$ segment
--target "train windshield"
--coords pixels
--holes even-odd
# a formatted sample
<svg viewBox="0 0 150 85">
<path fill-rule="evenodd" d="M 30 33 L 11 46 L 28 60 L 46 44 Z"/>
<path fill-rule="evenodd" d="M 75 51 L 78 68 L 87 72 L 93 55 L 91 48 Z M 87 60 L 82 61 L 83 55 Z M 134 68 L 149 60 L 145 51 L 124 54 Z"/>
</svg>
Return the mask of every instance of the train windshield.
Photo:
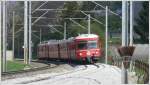
<svg viewBox="0 0 150 85">
<path fill-rule="evenodd" d="M 77 46 L 79 50 L 80 49 L 90 49 L 97 48 L 97 44 L 96 41 L 81 41 L 83 42 L 79 42 Z"/>
</svg>

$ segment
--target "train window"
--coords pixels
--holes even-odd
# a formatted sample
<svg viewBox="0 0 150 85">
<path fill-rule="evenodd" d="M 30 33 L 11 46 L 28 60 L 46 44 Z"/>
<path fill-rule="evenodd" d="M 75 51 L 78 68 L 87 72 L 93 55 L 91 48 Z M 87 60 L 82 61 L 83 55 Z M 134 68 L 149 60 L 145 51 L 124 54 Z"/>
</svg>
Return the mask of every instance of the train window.
<svg viewBox="0 0 150 85">
<path fill-rule="evenodd" d="M 88 48 L 92 49 L 93 48 L 97 48 L 97 44 L 96 41 L 94 41 L 90 42 L 92 41 L 88 42 L 87 47 L 88 45 Z"/>
<path fill-rule="evenodd" d="M 78 48 L 79 49 L 87 49 L 87 42 L 81 42 L 80 43 L 79 42 L 77 46 Z"/>
<path fill-rule="evenodd" d="M 83 42 L 79 42 L 77 46 L 79 50 L 80 49 L 90 49 L 97 48 L 97 42 L 95 41 L 83 41 L 85 42 L 81 41 Z"/>
</svg>

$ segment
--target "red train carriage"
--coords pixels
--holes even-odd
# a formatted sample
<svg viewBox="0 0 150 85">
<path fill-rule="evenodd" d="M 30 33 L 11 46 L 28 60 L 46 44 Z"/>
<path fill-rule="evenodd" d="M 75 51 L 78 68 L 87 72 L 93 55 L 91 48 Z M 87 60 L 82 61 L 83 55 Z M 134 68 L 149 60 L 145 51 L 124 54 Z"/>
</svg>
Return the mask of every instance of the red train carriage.
<svg viewBox="0 0 150 85">
<path fill-rule="evenodd" d="M 53 41 L 49 41 L 47 45 L 49 50 L 48 52 L 48 56 L 49 60 L 50 58 L 54 58 L 55 59 L 56 58 L 57 60 L 58 56 L 58 42 L 55 40 L 51 40 Z"/>
<path fill-rule="evenodd" d="M 45 59 L 49 58 L 50 59 L 54 58 L 57 59 L 64 59 L 79 60 L 77 61 L 82 60 L 82 61 L 87 60 L 89 61 L 94 60 L 100 58 L 100 57 L 102 53 L 99 43 L 99 37 L 97 35 L 93 34 L 83 34 L 73 38 L 69 38 L 68 40 L 51 40 L 45 43 L 39 44 L 38 49 L 38 53 L 39 59 L 45 58 Z"/>
<path fill-rule="evenodd" d="M 69 59 L 68 55 L 69 57 L 68 52 L 68 45 L 67 40 L 61 40 L 60 42 L 59 40 L 59 45 L 60 57 L 62 59 Z"/>
</svg>

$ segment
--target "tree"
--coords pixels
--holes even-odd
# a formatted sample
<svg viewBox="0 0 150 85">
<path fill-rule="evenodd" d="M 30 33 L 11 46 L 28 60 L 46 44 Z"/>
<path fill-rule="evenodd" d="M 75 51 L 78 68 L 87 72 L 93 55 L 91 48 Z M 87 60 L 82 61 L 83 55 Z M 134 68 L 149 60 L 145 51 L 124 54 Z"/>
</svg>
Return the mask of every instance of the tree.
<svg viewBox="0 0 150 85">
<path fill-rule="evenodd" d="M 136 18 L 135 20 L 137 24 L 134 26 L 134 30 L 140 37 L 139 42 L 142 43 L 148 43 L 148 39 L 149 35 L 148 37 L 149 33 L 149 17 L 148 19 L 149 15 L 149 7 L 148 2 L 143 2 L 142 4 L 143 8 L 142 9 L 139 13 L 139 18 Z"/>
<path fill-rule="evenodd" d="M 62 21 L 63 23 L 64 21 L 68 23 L 70 23 L 70 21 L 68 20 L 64 20 L 64 18 L 69 18 L 74 17 L 77 12 L 75 11 L 78 10 L 80 7 L 76 1 L 72 1 L 70 2 L 65 2 L 63 9 L 67 9 L 65 10 L 63 10 L 60 14 L 61 19 L 62 18 L 61 22 L 63 25 Z"/>
</svg>

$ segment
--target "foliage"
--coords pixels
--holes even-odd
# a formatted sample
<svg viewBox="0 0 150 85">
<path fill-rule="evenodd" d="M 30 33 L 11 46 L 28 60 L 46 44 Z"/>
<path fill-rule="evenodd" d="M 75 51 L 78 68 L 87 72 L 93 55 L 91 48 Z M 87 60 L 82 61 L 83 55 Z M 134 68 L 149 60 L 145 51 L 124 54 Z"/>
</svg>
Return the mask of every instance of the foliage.
<svg viewBox="0 0 150 85">
<path fill-rule="evenodd" d="M 120 17 L 112 15 L 108 17 L 108 25 L 109 31 L 118 31 L 119 29 L 120 27 L 121 29 L 121 21 Z"/>
<path fill-rule="evenodd" d="M 148 37 L 149 33 L 149 17 L 148 19 L 149 15 L 149 11 L 148 6 L 149 8 L 148 2 L 143 2 L 143 7 L 141 11 L 139 13 L 139 18 L 136 18 L 135 20 L 137 24 L 134 26 L 134 30 L 140 37 L 139 41 L 140 39 L 140 43 L 148 43 L 148 39 L 149 35 Z"/>
<path fill-rule="evenodd" d="M 69 24 L 71 22 L 68 20 L 64 20 L 64 18 L 68 18 L 69 16 L 69 18 L 74 17 L 77 12 L 74 10 L 78 10 L 80 7 L 76 1 L 72 1 L 70 2 L 66 2 L 64 5 L 63 9 L 66 9 L 62 11 L 60 15 L 61 19 L 62 19 L 61 22 L 63 25 L 62 21 L 63 23 L 64 21 Z"/>
<path fill-rule="evenodd" d="M 24 68 L 24 67 L 28 66 L 28 65 L 21 63 L 17 61 L 7 61 L 7 71 L 14 71 L 23 70 Z"/>
</svg>

